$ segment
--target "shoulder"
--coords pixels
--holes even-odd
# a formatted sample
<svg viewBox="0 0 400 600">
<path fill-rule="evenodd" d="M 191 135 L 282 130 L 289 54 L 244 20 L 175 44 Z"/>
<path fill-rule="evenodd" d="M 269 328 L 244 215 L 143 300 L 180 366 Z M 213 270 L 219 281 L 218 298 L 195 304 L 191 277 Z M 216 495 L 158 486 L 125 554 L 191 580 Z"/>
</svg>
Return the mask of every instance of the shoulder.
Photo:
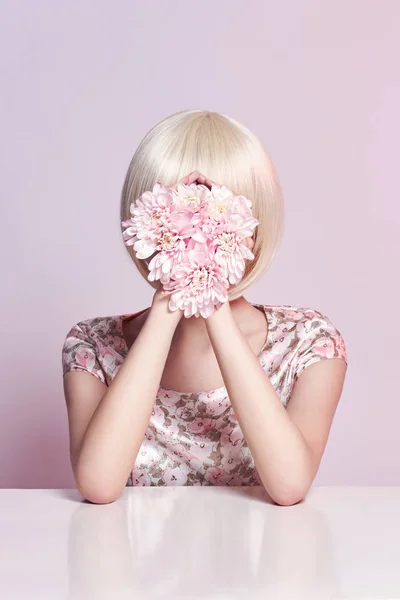
<svg viewBox="0 0 400 600">
<path fill-rule="evenodd" d="M 89 343 L 95 344 L 104 339 L 111 333 L 112 333 L 119 328 L 120 315 L 114 315 L 112 316 L 100 316 L 81 320 L 73 324 L 68 330 L 66 334 L 66 342 L 73 337 L 80 339 Z"/>
<path fill-rule="evenodd" d="M 331 358 L 341 358 L 348 364 L 347 349 L 342 333 L 329 316 L 322 311 L 311 307 L 296 306 L 288 305 L 263 305 L 270 316 L 272 328 L 278 332 L 287 331 L 290 335 L 290 347 L 294 357 L 295 370 L 294 374 L 296 379 L 306 367 L 320 360 Z"/>
<path fill-rule="evenodd" d="M 297 331 L 300 341 L 306 342 L 321 338 L 328 338 L 333 341 L 335 345 L 342 346 L 344 351 L 345 349 L 343 335 L 336 325 L 333 322 L 330 317 L 323 312 L 314 308 L 297 307 L 297 310 L 300 317 L 297 326 Z"/>
<path fill-rule="evenodd" d="M 323 331 L 328 332 L 334 336 L 342 336 L 339 330 L 334 324 L 330 318 L 320 310 L 314 308 L 291 305 L 262 305 L 271 316 L 274 323 L 286 322 L 295 326 L 298 334 L 301 338 L 310 337 L 319 332 Z"/>
<path fill-rule="evenodd" d="M 105 384 L 106 378 L 99 359 L 102 353 L 103 346 L 110 335 L 117 331 L 119 322 L 119 316 L 106 316 L 104 317 L 94 317 L 78 321 L 68 328 L 62 347 L 62 367 L 64 375 L 67 371 L 78 370 L 85 370 L 100 378 Z"/>
</svg>

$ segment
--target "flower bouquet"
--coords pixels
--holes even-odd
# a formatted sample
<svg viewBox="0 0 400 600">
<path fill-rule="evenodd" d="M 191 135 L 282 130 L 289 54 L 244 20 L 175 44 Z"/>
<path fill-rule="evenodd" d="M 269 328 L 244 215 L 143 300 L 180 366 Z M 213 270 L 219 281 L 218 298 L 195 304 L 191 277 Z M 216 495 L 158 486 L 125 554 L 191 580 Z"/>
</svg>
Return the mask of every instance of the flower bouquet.
<svg viewBox="0 0 400 600">
<path fill-rule="evenodd" d="M 254 228 L 260 223 L 252 216 L 251 201 L 242 195 L 236 195 L 224 185 L 212 184 L 210 190 L 206 185 L 193 183 L 189 185 L 179 183 L 172 188 L 157 182 L 151 191 L 145 191 L 130 207 L 130 219 L 122 221 L 124 242 L 128 246 L 133 246 L 137 258 L 146 260 L 149 270 L 148 281 L 159 280 L 165 292 L 170 295 L 169 310 L 181 309 L 186 318 L 193 316 L 207 318 L 227 300 L 229 285 L 238 283 L 244 275 L 245 260 L 254 259 L 254 255 L 242 240 L 253 235 Z"/>
</svg>

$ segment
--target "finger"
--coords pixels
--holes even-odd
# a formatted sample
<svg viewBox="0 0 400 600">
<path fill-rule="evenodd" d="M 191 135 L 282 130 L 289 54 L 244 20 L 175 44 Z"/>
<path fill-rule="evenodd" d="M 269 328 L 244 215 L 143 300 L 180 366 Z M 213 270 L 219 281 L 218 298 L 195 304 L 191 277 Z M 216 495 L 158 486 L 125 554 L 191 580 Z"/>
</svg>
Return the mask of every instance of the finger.
<svg viewBox="0 0 400 600">
<path fill-rule="evenodd" d="M 202 174 L 201 173 L 197 179 L 197 183 L 204 185 L 208 187 L 211 187 L 209 183 L 208 178 Z"/>
<path fill-rule="evenodd" d="M 179 184 L 189 185 L 195 181 L 200 174 L 198 171 L 194 171 L 189 174 L 188 174 L 183 177 L 176 183 L 172 186 L 171 187 L 170 185 L 171 189 L 177 190 Z"/>
<path fill-rule="evenodd" d="M 195 170 L 181 178 L 178 182 L 171 186 L 170 185 L 171 189 L 177 190 L 179 183 L 186 185 L 190 185 L 194 183 L 197 183 L 205 185 L 210 189 L 215 182 L 211 179 L 207 177 L 202 173 L 197 170 Z"/>
<path fill-rule="evenodd" d="M 196 180 L 200 174 L 200 172 L 198 171 L 192 171 L 192 172 L 181 178 L 180 182 L 187 184 L 189 184 L 195 181 L 197 181 Z"/>
<path fill-rule="evenodd" d="M 210 189 L 215 182 L 211 179 L 206 176 L 202 173 L 199 173 L 196 181 L 201 184 L 205 185 Z"/>
<path fill-rule="evenodd" d="M 251 250 L 252 249 L 254 245 L 254 241 L 252 237 L 247 237 L 242 240 L 242 244 L 243 244 L 248 248 Z"/>
<path fill-rule="evenodd" d="M 193 183 L 198 182 L 200 178 L 201 180 L 202 174 L 198 171 L 193 171 L 188 177 L 189 185 Z"/>
</svg>

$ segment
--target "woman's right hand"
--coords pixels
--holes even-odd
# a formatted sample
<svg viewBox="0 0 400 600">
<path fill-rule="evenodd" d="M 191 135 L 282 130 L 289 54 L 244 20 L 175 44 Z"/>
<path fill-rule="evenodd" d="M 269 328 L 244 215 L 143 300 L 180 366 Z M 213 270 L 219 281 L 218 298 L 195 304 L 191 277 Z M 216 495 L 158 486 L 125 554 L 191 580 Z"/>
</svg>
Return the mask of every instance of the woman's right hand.
<svg viewBox="0 0 400 600">
<path fill-rule="evenodd" d="M 171 311 L 168 306 L 170 297 L 170 293 L 165 293 L 162 286 L 160 283 L 160 287 L 154 293 L 151 307 L 151 311 L 161 312 L 169 316 L 169 318 L 174 319 L 179 322 L 183 315 L 183 311 L 179 309 L 174 311 Z"/>
<path fill-rule="evenodd" d="M 212 185 L 216 183 L 211 179 L 207 177 L 202 173 L 196 170 L 183 177 L 176 183 L 170 188 L 176 190 L 177 190 L 179 184 L 191 185 L 192 183 L 206 185 L 204 186 L 208 187 L 211 191 Z"/>
</svg>

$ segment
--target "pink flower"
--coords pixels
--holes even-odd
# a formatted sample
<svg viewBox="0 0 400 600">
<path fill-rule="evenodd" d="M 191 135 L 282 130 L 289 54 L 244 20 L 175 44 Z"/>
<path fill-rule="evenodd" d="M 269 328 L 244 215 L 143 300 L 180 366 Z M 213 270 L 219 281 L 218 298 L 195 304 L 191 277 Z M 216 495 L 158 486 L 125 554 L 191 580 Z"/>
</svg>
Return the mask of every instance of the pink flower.
<svg viewBox="0 0 400 600">
<path fill-rule="evenodd" d="M 227 485 L 227 482 L 232 478 L 230 474 L 225 472 L 224 470 L 218 467 L 209 467 L 205 472 L 205 480 L 212 485 L 219 486 Z"/>
<path fill-rule="evenodd" d="M 148 264 L 149 271 L 148 278 L 149 281 L 159 280 L 164 284 L 170 280 L 175 265 L 181 261 L 186 247 L 185 242 L 180 236 L 170 232 L 166 232 L 162 237 L 160 241 L 156 246 L 156 250 L 159 250 L 152 258 Z"/>
<path fill-rule="evenodd" d="M 208 429 L 212 428 L 214 425 L 214 420 L 209 418 L 202 418 L 198 417 L 194 419 L 193 419 L 188 426 L 188 429 L 195 433 L 204 434 L 206 433 Z"/>
<path fill-rule="evenodd" d="M 223 302 L 227 302 L 227 294 L 228 282 L 221 267 L 214 261 L 213 256 L 205 251 L 192 249 L 188 251 L 183 260 L 176 268 L 173 279 L 164 286 L 165 291 L 172 291 L 168 307 L 173 311 L 181 308 L 186 318 L 193 316 L 206 318 L 214 312 L 215 307 L 219 308 Z"/>
<path fill-rule="evenodd" d="M 317 355 L 322 356 L 328 358 L 333 358 L 335 354 L 335 348 L 333 340 L 329 337 L 321 336 L 316 341 L 311 347 L 312 351 Z"/>
<path fill-rule="evenodd" d="M 171 214 L 173 207 L 173 197 L 170 189 L 157 182 L 154 186 L 152 191 L 145 191 L 130 207 L 131 219 L 121 223 L 126 229 L 123 233 L 123 238 L 127 246 L 133 245 L 135 251 L 138 258 L 144 259 L 150 257 L 155 251 L 160 240 L 165 232 L 169 232 L 169 226 Z"/>
<path fill-rule="evenodd" d="M 187 476 L 186 469 L 183 469 L 183 466 L 176 466 L 178 467 L 170 468 L 166 469 L 164 473 L 162 478 L 166 485 L 173 485 L 180 486 L 185 484 L 187 480 Z"/>
<path fill-rule="evenodd" d="M 150 261 L 148 265 L 149 270 L 148 281 L 160 280 L 163 284 L 168 282 L 173 274 L 175 266 L 183 260 L 185 251 L 187 247 L 186 240 L 193 239 L 196 233 L 196 228 L 193 222 L 192 213 L 187 210 L 180 210 L 179 212 L 175 212 L 170 215 L 169 229 L 162 232 L 159 238 L 156 248 L 157 253 Z"/>
<path fill-rule="evenodd" d="M 242 244 L 242 240 L 253 235 L 253 231 L 260 222 L 253 217 L 251 210 L 252 202 L 243 196 L 234 195 L 226 186 L 220 186 L 212 185 L 212 196 L 207 209 L 211 219 L 218 222 L 211 246 L 215 246 L 215 261 L 224 268 L 225 276 L 232 285 L 239 282 L 243 276 L 245 268 L 245 260 L 254 260 L 254 255 L 245 244 Z"/>
<path fill-rule="evenodd" d="M 207 439 L 197 435 L 193 435 L 190 444 L 190 452 L 191 456 L 197 459 L 202 461 L 204 467 L 204 461 L 209 458 L 214 449 L 215 444 L 211 441 Z M 193 463 L 191 460 L 191 464 L 193 467 Z"/>
<path fill-rule="evenodd" d="M 217 235 L 216 239 L 211 243 L 216 247 L 215 256 L 215 261 L 223 267 L 225 276 L 231 284 L 236 284 L 242 279 L 245 268 L 245 259 L 253 259 L 254 255 L 246 245 L 242 244 L 240 236 L 234 231 L 223 231 Z"/>
<path fill-rule="evenodd" d="M 259 223 L 253 216 L 251 210 L 252 202 L 242 195 L 236 195 L 225 186 L 213 184 L 211 190 L 204 185 L 193 184 L 189 185 L 178 183 L 176 190 L 157 182 L 151 191 L 144 192 L 130 207 L 131 218 L 121 224 L 126 228 L 122 235 L 127 246 L 132 245 L 138 259 L 148 259 L 149 281 L 160 280 L 165 290 L 171 293 L 169 305 L 171 310 L 181 309 L 186 317 L 197 316 L 208 317 L 228 299 L 227 292 L 229 285 L 240 282 L 245 270 L 245 261 L 255 257 L 243 242 L 244 238 L 252 236 L 254 229 Z"/>
<path fill-rule="evenodd" d="M 158 391 L 158 397 L 162 405 L 169 406 L 167 407 L 172 407 L 176 404 L 178 403 L 181 398 L 181 394 L 172 390 L 167 390 L 161 387 L 160 387 Z"/>
<path fill-rule="evenodd" d="M 219 222 L 223 221 L 228 210 L 231 205 L 235 196 L 232 191 L 225 186 L 221 186 L 214 184 L 211 190 L 211 197 L 209 200 L 207 207 L 207 213 L 213 221 Z"/>
<path fill-rule="evenodd" d="M 204 243 L 208 241 L 208 237 L 202 233 L 202 227 L 204 223 L 204 210 L 207 205 L 211 192 L 206 186 L 193 184 L 189 185 L 178 184 L 177 190 L 172 190 L 174 207 L 171 217 L 170 231 L 174 234 L 177 240 L 186 242 L 183 248 L 188 249 L 194 246 L 194 242 Z M 182 253 L 178 256 L 172 258 L 175 262 L 179 262 L 182 258 Z M 171 250 L 164 246 L 161 250 L 165 252 L 169 251 L 171 256 Z M 163 272 L 167 272 L 165 266 Z"/>
<path fill-rule="evenodd" d="M 147 486 L 151 485 L 151 480 L 148 474 L 146 469 L 134 468 L 131 473 L 132 477 L 133 486 Z"/>
<path fill-rule="evenodd" d="M 221 459 L 221 467 L 227 472 L 231 471 L 239 465 L 244 463 L 244 458 L 245 458 L 241 449 L 237 450 L 234 447 L 233 451 L 226 451 L 226 449 L 223 449 L 223 455 Z"/>
<path fill-rule="evenodd" d="M 208 202 L 210 191 L 205 185 L 199 184 L 194 184 L 186 185 L 178 183 L 177 186 L 177 190 L 173 190 L 174 204 L 177 209 L 182 209 L 187 210 L 193 213 L 199 213 L 200 209 L 204 207 Z"/>
<path fill-rule="evenodd" d="M 236 195 L 224 185 L 213 184 L 211 189 L 210 196 L 207 205 L 207 213 L 211 219 L 219 223 L 221 222 L 225 222 L 228 217 L 228 213 L 236 213 L 240 214 L 244 217 L 252 217 L 251 208 L 253 203 L 243 195 Z"/>
<path fill-rule="evenodd" d="M 76 352 L 75 359 L 76 363 L 81 366 L 91 371 L 95 365 L 96 359 L 94 352 L 83 347 Z"/>
<path fill-rule="evenodd" d="M 241 478 L 236 475 L 231 474 L 218 467 L 211 467 L 206 470 L 205 475 L 205 480 L 209 482 L 211 485 L 220 486 L 242 486 Z"/>
</svg>

